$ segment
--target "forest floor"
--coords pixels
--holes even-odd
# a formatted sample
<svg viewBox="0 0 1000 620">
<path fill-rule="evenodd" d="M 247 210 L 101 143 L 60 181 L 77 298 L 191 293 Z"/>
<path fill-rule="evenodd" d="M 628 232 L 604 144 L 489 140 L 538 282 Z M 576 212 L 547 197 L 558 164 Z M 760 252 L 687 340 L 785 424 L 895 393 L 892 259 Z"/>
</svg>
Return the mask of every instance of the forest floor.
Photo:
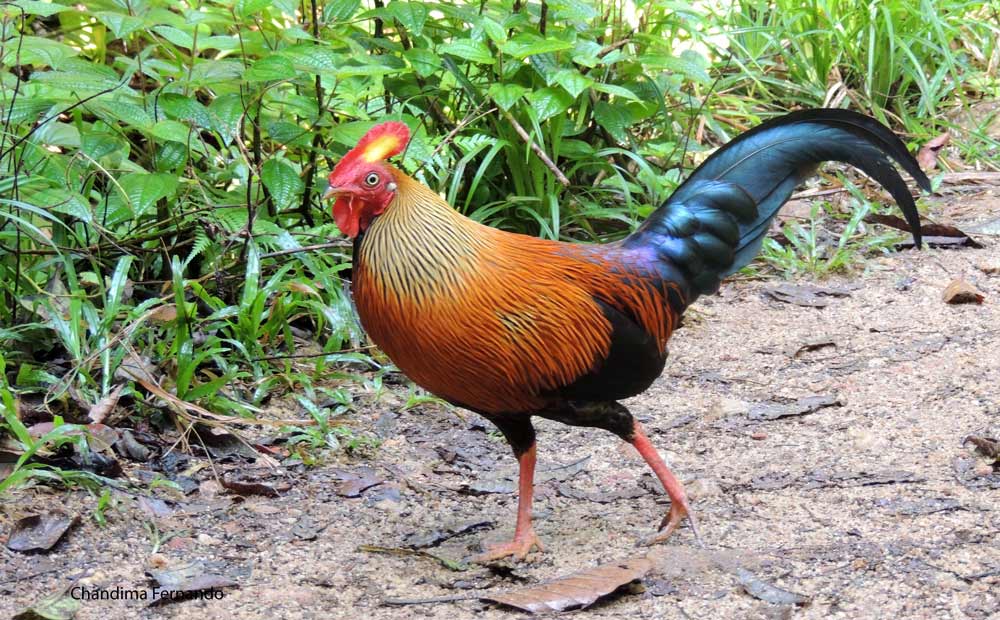
<svg viewBox="0 0 1000 620">
<path fill-rule="evenodd" d="M 689 491 L 707 549 L 698 549 L 686 524 L 666 543 L 652 548 L 635 545 L 653 531 L 669 506 L 637 453 L 608 433 L 539 421 L 539 469 L 535 528 L 546 547 L 526 562 L 462 565 L 482 542 L 508 539 L 514 525 L 516 466 L 501 438 L 476 416 L 431 405 L 400 413 L 406 394 L 392 387 L 378 403 L 352 415 L 355 430 L 382 438 L 379 448 L 316 466 L 255 470 L 280 491 L 277 496 L 229 494 L 195 458 L 175 464 L 195 480 L 188 495 L 151 501 L 117 491 L 104 528 L 90 518 L 97 500 L 89 494 L 37 487 L 18 490 L 0 506 L 0 543 L 20 516 L 61 510 L 81 518 L 52 550 L 29 556 L 0 546 L 0 617 L 6 618 L 46 596 L 76 585 L 91 589 L 140 591 L 150 587 L 145 573 L 190 564 L 192 572 L 222 587 L 222 599 L 169 602 L 150 606 L 148 601 L 81 601 L 75 618 L 511 618 L 527 614 L 473 597 L 527 587 L 602 565 L 651 556 L 642 579 L 578 613 L 593 618 L 1000 618 L 1000 471 L 967 438 L 1000 437 L 1000 236 L 993 234 L 972 234 L 984 247 L 904 251 L 870 261 L 861 272 L 820 282 L 838 296 L 820 296 L 821 308 L 780 301 L 770 292 L 787 285 L 785 298 L 802 304 L 805 281 L 736 281 L 697 303 L 673 338 L 666 372 L 647 393 L 626 402 Z M 999 217 L 1000 195 L 986 192 L 939 198 L 933 217 L 969 230 Z M 983 304 L 946 305 L 942 291 L 960 277 L 985 296 Z M 255 469 L 236 453 L 215 463 L 221 471 Z M 460 600 L 389 607 L 385 600 L 450 597 Z M 142 465 L 131 464 L 125 474 L 138 479 Z"/>
</svg>

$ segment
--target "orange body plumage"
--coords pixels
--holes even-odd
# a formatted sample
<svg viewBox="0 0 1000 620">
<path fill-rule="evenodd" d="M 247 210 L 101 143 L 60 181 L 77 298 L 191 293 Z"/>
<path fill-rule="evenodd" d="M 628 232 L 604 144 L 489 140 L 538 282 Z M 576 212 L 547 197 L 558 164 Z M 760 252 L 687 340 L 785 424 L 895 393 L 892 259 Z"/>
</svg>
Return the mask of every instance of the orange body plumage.
<svg viewBox="0 0 1000 620">
<path fill-rule="evenodd" d="M 609 353 L 612 328 L 595 298 L 638 318 L 663 353 L 676 319 L 660 283 L 628 270 L 627 261 L 616 262 L 607 245 L 598 254 L 586 246 L 565 244 L 500 231 L 462 217 L 430 190 L 396 170 L 398 196 L 386 213 L 372 224 L 359 245 L 353 284 L 355 302 L 367 332 L 407 376 L 428 390 L 452 402 L 486 414 L 531 414 L 549 407 L 552 393 L 587 373 Z"/>
</svg>

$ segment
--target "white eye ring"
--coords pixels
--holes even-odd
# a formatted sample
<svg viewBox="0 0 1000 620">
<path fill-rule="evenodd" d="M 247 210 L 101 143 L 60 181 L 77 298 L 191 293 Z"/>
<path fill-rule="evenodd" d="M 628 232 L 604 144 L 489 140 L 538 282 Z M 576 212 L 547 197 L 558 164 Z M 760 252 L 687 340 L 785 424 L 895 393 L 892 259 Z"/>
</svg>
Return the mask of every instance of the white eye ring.
<svg viewBox="0 0 1000 620">
<path fill-rule="evenodd" d="M 373 187 L 379 184 L 380 178 L 378 174 L 373 171 L 366 176 L 364 181 L 367 186 Z"/>
</svg>

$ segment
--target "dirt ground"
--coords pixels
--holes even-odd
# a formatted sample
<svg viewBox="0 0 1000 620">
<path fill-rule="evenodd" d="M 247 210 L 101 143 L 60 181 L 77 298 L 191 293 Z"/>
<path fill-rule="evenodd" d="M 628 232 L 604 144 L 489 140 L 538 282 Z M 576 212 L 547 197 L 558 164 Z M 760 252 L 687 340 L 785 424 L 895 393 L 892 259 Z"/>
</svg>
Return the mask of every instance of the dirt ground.
<svg viewBox="0 0 1000 620">
<path fill-rule="evenodd" d="M 595 618 L 1000 618 L 1000 474 L 964 439 L 1000 434 L 1000 273 L 1000 236 L 974 235 L 985 247 L 903 252 L 870 261 L 863 273 L 820 283 L 847 291 L 820 309 L 785 303 L 765 294 L 781 281 L 743 281 L 726 283 L 721 294 L 698 302 L 671 343 L 671 356 L 663 376 L 648 392 L 627 402 L 689 490 L 708 551 L 697 550 L 687 525 L 657 550 L 657 566 L 638 584 L 579 613 Z M 204 571 L 235 581 L 221 600 L 176 602 L 152 607 L 133 601 L 83 601 L 75 618 L 524 618 L 525 613 L 474 599 L 402 606 L 383 605 L 386 598 L 422 599 L 518 588 L 648 552 L 635 543 L 653 532 L 668 506 L 633 449 L 606 433 L 540 421 L 536 529 L 547 549 L 526 562 L 452 570 L 430 557 L 371 550 L 414 546 L 456 561 L 478 551 L 480 542 L 505 540 L 513 532 L 515 463 L 502 440 L 474 415 L 427 406 L 399 414 L 406 393 L 393 391 L 356 422 L 357 429 L 383 438 L 377 451 L 310 468 L 291 468 L 282 474 L 290 487 L 275 498 L 224 493 L 205 468 L 193 474 L 199 489 L 162 505 L 164 516 L 152 517 L 128 494 L 116 494 L 117 508 L 107 510 L 108 527 L 98 528 L 91 517 L 95 497 L 34 487 L 18 491 L 0 507 L 0 542 L 19 516 L 61 508 L 80 515 L 82 521 L 50 552 L 30 556 L 0 547 L 0 616 L 8 617 L 41 597 L 75 584 L 106 589 L 146 589 L 146 569 L 198 560 Z M 989 193 L 942 200 L 937 219 L 967 227 L 999 216 L 998 197 Z M 784 606 L 755 598 L 741 585 L 738 567 L 767 583 L 811 598 L 806 605 Z M 954 278 L 965 278 L 985 296 L 984 304 L 946 305 L 941 293 Z M 780 406 L 811 395 L 834 404 L 812 411 Z M 246 463 L 222 461 L 219 467 L 247 469 Z"/>
</svg>

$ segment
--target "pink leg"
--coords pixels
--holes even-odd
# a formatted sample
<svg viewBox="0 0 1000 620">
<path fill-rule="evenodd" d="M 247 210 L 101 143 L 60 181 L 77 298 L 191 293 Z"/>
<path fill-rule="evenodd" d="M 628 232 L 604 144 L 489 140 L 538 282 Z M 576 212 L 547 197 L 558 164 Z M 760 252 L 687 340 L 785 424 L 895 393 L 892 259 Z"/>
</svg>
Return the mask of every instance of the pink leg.
<svg viewBox="0 0 1000 620">
<path fill-rule="evenodd" d="M 529 449 L 518 457 L 519 465 L 519 492 L 517 517 L 514 537 L 511 542 L 490 546 L 486 552 L 472 559 L 477 562 L 486 562 L 503 558 L 509 556 L 513 556 L 523 560 L 534 547 L 543 552 L 543 546 L 534 532 L 531 521 L 533 494 L 533 479 L 536 460 L 536 447 L 533 442 Z"/>
<path fill-rule="evenodd" d="M 699 545 L 704 546 L 697 529 L 696 522 L 689 505 L 683 486 L 670 470 L 648 438 L 639 423 L 635 421 L 631 443 L 651 468 L 664 487 L 671 501 L 670 510 L 659 525 L 659 532 L 649 539 L 650 544 L 666 541 L 686 516 Z"/>
</svg>

